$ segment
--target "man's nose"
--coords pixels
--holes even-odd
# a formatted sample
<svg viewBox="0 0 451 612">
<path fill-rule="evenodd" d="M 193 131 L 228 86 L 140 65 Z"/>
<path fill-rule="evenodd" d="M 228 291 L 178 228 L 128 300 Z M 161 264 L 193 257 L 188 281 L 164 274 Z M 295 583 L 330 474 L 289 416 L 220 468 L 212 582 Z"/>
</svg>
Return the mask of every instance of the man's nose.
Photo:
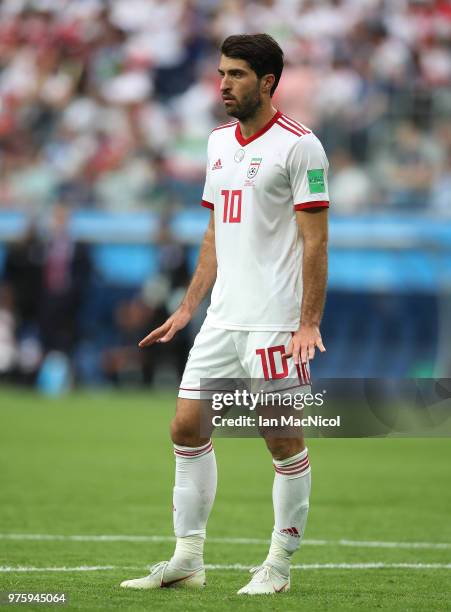
<svg viewBox="0 0 451 612">
<path fill-rule="evenodd" d="M 229 89 L 230 89 L 230 81 L 228 76 L 226 75 L 224 75 L 221 80 L 220 86 L 220 90 L 223 92 Z"/>
</svg>

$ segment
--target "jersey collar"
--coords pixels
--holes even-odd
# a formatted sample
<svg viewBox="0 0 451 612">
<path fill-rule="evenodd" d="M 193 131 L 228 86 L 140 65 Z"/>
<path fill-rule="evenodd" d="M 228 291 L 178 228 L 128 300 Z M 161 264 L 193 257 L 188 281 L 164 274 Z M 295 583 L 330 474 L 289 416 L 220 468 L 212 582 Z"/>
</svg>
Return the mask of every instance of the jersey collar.
<svg viewBox="0 0 451 612">
<path fill-rule="evenodd" d="M 235 136 L 240 145 L 244 146 L 250 143 L 258 138 L 268 131 L 277 120 L 282 114 L 280 111 L 277 111 L 270 121 L 265 125 L 258 131 L 248 138 L 244 138 L 241 133 L 240 124 L 238 121 L 235 131 Z"/>
</svg>

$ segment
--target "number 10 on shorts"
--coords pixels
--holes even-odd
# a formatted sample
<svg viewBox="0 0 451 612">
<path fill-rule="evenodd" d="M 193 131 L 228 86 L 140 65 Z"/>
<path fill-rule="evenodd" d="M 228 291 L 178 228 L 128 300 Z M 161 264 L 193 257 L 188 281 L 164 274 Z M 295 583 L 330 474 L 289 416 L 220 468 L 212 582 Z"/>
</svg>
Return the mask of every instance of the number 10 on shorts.
<svg viewBox="0 0 451 612">
<path fill-rule="evenodd" d="M 224 198 L 223 219 L 223 223 L 241 223 L 242 194 L 242 190 L 221 190 L 221 194 Z"/>
<path fill-rule="evenodd" d="M 282 344 L 278 346 L 273 346 L 266 349 L 264 348 L 256 350 L 256 354 L 260 357 L 263 373 L 265 380 L 272 380 L 284 378 L 288 377 L 288 366 L 287 359 L 285 355 L 285 348 Z M 276 356 L 278 353 L 281 363 L 281 367 L 276 366 Z"/>
</svg>

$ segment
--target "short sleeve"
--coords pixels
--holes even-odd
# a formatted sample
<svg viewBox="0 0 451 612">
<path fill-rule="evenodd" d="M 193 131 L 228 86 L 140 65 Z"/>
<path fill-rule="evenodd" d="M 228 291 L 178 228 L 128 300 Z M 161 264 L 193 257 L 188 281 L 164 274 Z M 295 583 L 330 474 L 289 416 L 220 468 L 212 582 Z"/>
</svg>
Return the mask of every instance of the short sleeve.
<svg viewBox="0 0 451 612">
<path fill-rule="evenodd" d="M 214 211 L 214 194 L 210 184 L 210 165 L 211 167 L 209 156 L 207 152 L 206 173 L 201 205 Z"/>
<path fill-rule="evenodd" d="M 317 137 L 312 134 L 308 134 L 301 137 L 293 147 L 290 152 L 287 159 L 287 170 L 292 189 L 294 210 L 298 210 L 329 206 L 328 179 L 328 172 L 329 164 L 325 152 L 321 143 Z"/>
</svg>

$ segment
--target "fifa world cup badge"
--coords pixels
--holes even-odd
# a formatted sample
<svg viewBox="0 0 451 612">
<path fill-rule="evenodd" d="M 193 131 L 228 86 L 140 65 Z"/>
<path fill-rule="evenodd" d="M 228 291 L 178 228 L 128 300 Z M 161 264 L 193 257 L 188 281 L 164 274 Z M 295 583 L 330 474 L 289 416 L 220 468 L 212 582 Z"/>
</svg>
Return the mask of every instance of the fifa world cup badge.
<svg viewBox="0 0 451 612">
<path fill-rule="evenodd" d="M 241 148 L 237 150 L 234 156 L 234 158 L 235 162 L 240 163 L 243 159 L 245 155 L 245 153 L 244 149 Z"/>
<path fill-rule="evenodd" d="M 250 180 L 251 179 L 255 177 L 259 169 L 262 159 L 263 158 L 252 158 L 247 172 L 247 176 Z"/>
</svg>

